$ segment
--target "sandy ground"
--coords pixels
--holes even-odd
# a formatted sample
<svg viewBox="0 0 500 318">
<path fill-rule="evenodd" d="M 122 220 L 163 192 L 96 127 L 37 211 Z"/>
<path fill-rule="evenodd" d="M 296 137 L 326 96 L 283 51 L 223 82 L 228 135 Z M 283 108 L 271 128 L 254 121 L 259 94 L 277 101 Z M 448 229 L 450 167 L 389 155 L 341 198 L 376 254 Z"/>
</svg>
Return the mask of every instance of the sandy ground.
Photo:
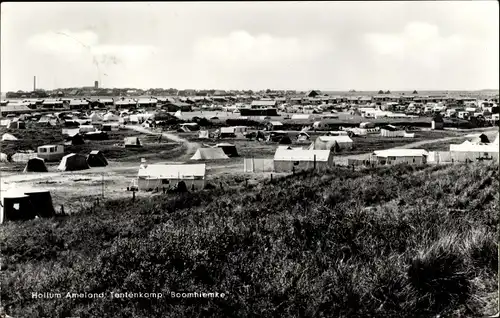
<svg viewBox="0 0 500 318">
<path fill-rule="evenodd" d="M 48 166 L 49 173 L 21 173 L 1 171 L 1 182 L 0 191 L 2 195 L 9 191 L 19 192 L 28 189 L 42 189 L 50 191 L 53 198 L 54 205 L 58 211 L 63 204 L 65 212 L 70 213 L 76 211 L 82 207 L 91 204 L 98 199 L 132 199 L 132 192 L 126 190 L 136 176 L 139 164 L 135 162 L 122 162 L 110 161 L 107 167 L 94 168 L 87 170 L 72 172 L 58 172 L 55 165 Z M 207 162 L 207 179 L 220 180 L 231 175 L 244 175 L 243 168 L 243 158 L 234 158 L 228 161 Z M 186 145 L 186 152 L 174 161 L 162 162 L 163 163 L 185 163 L 201 144 L 189 141 L 172 133 L 164 132 L 156 132 L 139 126 L 128 126 L 128 128 L 144 134 L 152 134 L 157 135 L 162 134 L 166 138 Z M 406 145 L 400 148 L 410 148 L 423 147 L 427 144 L 445 141 L 450 141 L 471 134 L 471 130 L 463 132 L 463 136 L 443 138 L 439 139 L 415 142 Z M 344 164 L 348 158 L 364 159 L 369 158 L 370 153 L 363 154 L 340 156 L 335 157 L 335 163 Z M 480 130 L 493 140 L 499 130 L 496 128 Z M 253 180 L 269 177 L 269 173 L 245 175 Z M 144 192 L 137 192 L 135 197 L 147 197 L 155 194 Z"/>
</svg>

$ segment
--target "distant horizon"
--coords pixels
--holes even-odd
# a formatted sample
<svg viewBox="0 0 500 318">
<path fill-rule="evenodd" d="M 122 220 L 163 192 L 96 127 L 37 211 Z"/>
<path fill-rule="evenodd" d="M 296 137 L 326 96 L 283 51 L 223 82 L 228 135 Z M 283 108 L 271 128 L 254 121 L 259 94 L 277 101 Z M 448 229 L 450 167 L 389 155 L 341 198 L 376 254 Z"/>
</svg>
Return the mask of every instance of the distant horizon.
<svg viewBox="0 0 500 318">
<path fill-rule="evenodd" d="M 102 87 L 132 87 L 146 89 L 157 86 L 197 88 L 212 87 L 259 90 L 268 88 L 282 90 L 287 87 L 297 87 L 301 90 L 348 91 L 357 87 L 359 91 L 393 90 L 398 91 L 438 91 L 440 87 L 449 86 L 448 91 L 478 91 L 485 87 L 500 88 L 499 77 L 500 44 L 498 3 L 491 1 L 389 1 L 261 2 L 132 2 L 128 3 L 110 2 L 58 2 L 36 3 L 2 2 L 0 69 L 1 91 L 26 90 L 33 89 L 33 77 L 36 76 L 37 86 L 50 90 L 63 87 L 93 86 L 95 80 Z"/>
</svg>

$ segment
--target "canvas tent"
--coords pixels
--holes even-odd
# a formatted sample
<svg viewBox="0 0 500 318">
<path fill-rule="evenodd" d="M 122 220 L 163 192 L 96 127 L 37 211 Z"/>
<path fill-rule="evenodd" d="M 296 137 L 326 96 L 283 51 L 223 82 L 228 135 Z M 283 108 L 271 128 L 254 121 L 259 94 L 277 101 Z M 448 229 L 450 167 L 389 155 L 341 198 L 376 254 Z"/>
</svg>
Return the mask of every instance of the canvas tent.
<svg viewBox="0 0 500 318">
<path fill-rule="evenodd" d="M 375 151 L 373 154 L 377 161 L 387 164 L 398 164 L 402 163 L 415 164 L 424 164 L 427 162 L 428 152 L 423 149 L 389 149 L 385 150 Z"/>
<path fill-rule="evenodd" d="M 112 113 L 108 113 L 103 116 L 103 121 L 107 121 L 105 122 L 112 121 L 119 121 L 120 119 L 120 117 Z"/>
<path fill-rule="evenodd" d="M 78 154 L 72 153 L 63 157 L 57 169 L 61 171 L 72 171 L 85 170 L 90 168 L 86 160 L 85 156 Z"/>
<path fill-rule="evenodd" d="M 24 121 L 11 121 L 7 127 L 10 129 L 26 129 L 26 126 Z"/>
<path fill-rule="evenodd" d="M 285 136 L 282 136 L 279 142 L 280 145 L 288 145 L 292 144 L 292 140 L 291 139 L 288 135 L 283 135 Z"/>
<path fill-rule="evenodd" d="M 124 139 L 124 143 L 126 148 L 141 147 L 142 147 L 141 143 L 138 137 L 125 137 Z"/>
<path fill-rule="evenodd" d="M 100 167 L 107 166 L 108 164 L 107 160 L 101 152 L 97 150 L 93 150 L 95 151 L 91 151 L 87 157 L 87 162 L 90 167 Z"/>
<path fill-rule="evenodd" d="M 17 221 L 34 219 L 36 215 L 35 209 L 28 195 L 25 194 L 19 191 L 10 191 L 2 195 L 1 201 L 2 205 L 0 207 L 0 223 L 4 223 L 7 221 Z"/>
<path fill-rule="evenodd" d="M 14 136 L 10 134 L 6 133 L 2 135 L 2 141 L 16 141 L 19 139 Z"/>
<path fill-rule="evenodd" d="M 238 157 L 238 153 L 235 145 L 234 145 L 227 143 L 219 143 L 214 147 L 221 148 L 225 154 L 229 157 Z"/>
<path fill-rule="evenodd" d="M 156 188 L 160 188 L 174 186 L 180 182 L 184 182 L 188 189 L 194 188 L 195 189 L 200 189 L 204 188 L 205 184 L 206 164 L 177 164 L 173 165 L 167 164 L 154 164 L 150 165 L 146 164 L 142 164 L 139 169 L 137 186 L 140 191 L 145 191 L 152 190 Z"/>
<path fill-rule="evenodd" d="M 191 158 L 191 160 L 212 160 L 229 159 L 229 158 L 224 152 L 222 148 L 214 147 L 216 148 L 199 148 L 196 152 Z"/>
<path fill-rule="evenodd" d="M 28 152 L 20 152 L 13 154 L 11 160 L 12 162 L 21 163 L 26 163 L 31 159 L 37 157 L 37 155 L 36 153 L 31 151 L 26 151 Z"/>
<path fill-rule="evenodd" d="M 85 142 L 82 135 L 78 133 L 79 134 L 76 134 L 67 138 L 67 141 L 64 143 L 67 145 L 80 145 L 85 144 Z"/>
<path fill-rule="evenodd" d="M 220 138 L 224 138 L 226 137 L 230 138 L 232 137 L 236 137 L 236 132 L 234 127 L 221 127 L 220 129 L 219 136 Z"/>
<path fill-rule="evenodd" d="M 200 129 L 198 138 L 203 139 L 209 139 L 209 132 L 206 130 L 201 130 Z"/>
<path fill-rule="evenodd" d="M 36 157 L 35 158 L 29 159 L 26 166 L 24 170 L 25 174 L 27 172 L 48 172 L 47 168 L 45 164 L 44 159 Z"/>
<path fill-rule="evenodd" d="M 3 153 L 0 153 L 0 162 L 8 162 L 8 158 L 7 154 Z"/>
<path fill-rule="evenodd" d="M 89 116 L 89 118 L 93 124 L 94 123 L 103 121 L 103 117 L 98 114 L 94 112 Z"/>
<path fill-rule="evenodd" d="M 336 143 L 340 149 L 351 149 L 353 146 L 353 140 L 348 136 L 342 135 L 340 136 L 321 136 L 317 137 L 315 141 L 311 145 L 309 149 L 312 150 L 330 150 L 335 147 Z"/>
<path fill-rule="evenodd" d="M 490 143 L 490 142 L 488 138 L 485 134 L 480 134 L 480 135 L 474 138 L 471 142 L 471 143 L 476 144 L 485 144 Z"/>
</svg>

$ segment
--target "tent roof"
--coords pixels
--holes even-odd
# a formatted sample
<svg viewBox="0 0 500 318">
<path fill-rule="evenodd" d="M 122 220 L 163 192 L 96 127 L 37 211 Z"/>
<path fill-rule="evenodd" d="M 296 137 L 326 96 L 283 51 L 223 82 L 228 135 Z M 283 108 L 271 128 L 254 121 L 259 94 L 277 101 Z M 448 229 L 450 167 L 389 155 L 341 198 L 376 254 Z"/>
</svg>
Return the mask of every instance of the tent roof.
<svg viewBox="0 0 500 318">
<path fill-rule="evenodd" d="M 196 152 L 191 158 L 191 160 L 204 160 L 223 159 L 229 159 L 229 158 L 224 152 L 222 148 L 215 147 L 212 147 L 208 148 L 199 148 Z"/>
<path fill-rule="evenodd" d="M 428 152 L 424 149 L 388 149 L 386 150 L 374 151 L 375 156 L 382 157 L 410 157 L 427 156 Z"/>
<path fill-rule="evenodd" d="M 139 168 L 138 177 L 149 177 L 164 178 L 173 179 L 189 177 L 204 177 L 206 172 L 206 164 L 180 164 L 176 165 L 156 164 L 149 165 L 143 165 Z"/>
<path fill-rule="evenodd" d="M 275 153 L 274 160 L 277 161 L 314 161 L 314 156 L 316 156 L 316 161 L 328 161 L 330 154 L 330 150 L 315 150 L 293 149 L 282 148 L 278 147 Z"/>
</svg>

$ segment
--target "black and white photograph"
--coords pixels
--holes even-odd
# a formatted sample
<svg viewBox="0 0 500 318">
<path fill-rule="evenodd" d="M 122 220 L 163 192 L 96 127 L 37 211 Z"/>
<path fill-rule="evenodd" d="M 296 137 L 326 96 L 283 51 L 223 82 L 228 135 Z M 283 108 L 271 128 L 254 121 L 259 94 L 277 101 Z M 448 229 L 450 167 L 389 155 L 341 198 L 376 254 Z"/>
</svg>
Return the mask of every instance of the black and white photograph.
<svg viewBox="0 0 500 318">
<path fill-rule="evenodd" d="M 418 317 L 423 318 L 500 317 L 499 147 L 500 3 L 486 1 L 334 1 L 2 2 L 0 9 L 0 318 L 40 318 L 289 317 Z"/>
</svg>

